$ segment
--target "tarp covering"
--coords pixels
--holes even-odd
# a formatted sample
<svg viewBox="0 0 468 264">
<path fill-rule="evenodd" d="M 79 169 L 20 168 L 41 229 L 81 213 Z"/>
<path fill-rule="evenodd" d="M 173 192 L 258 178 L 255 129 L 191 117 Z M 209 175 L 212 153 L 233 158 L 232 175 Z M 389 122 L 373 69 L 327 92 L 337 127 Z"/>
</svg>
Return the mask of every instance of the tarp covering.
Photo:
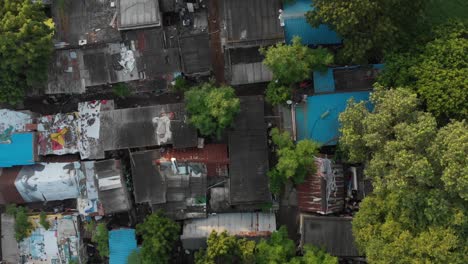
<svg viewBox="0 0 468 264">
<path fill-rule="evenodd" d="M 113 230 L 109 232 L 109 248 L 110 252 L 109 261 L 110 264 L 127 264 L 127 260 L 132 251 L 137 250 L 137 244 L 136 237 L 134 229 L 121 229 L 117 230 Z"/>
</svg>

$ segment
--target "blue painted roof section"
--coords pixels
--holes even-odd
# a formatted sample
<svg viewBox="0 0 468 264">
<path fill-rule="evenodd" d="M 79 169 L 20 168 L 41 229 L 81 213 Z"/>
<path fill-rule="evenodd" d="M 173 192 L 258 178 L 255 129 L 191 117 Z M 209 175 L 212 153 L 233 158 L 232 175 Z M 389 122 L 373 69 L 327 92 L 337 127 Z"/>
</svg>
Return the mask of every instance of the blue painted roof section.
<svg viewBox="0 0 468 264">
<path fill-rule="evenodd" d="M 128 257 L 133 251 L 137 249 L 137 244 L 136 237 L 134 229 L 121 229 L 117 230 L 113 230 L 109 232 L 109 248 L 110 252 L 109 261 L 110 264 L 126 264 Z"/>
<path fill-rule="evenodd" d="M 313 10 L 312 1 L 308 0 L 296 0 L 296 2 L 292 4 L 285 4 L 284 7 L 283 14 L 285 26 L 284 27 L 286 43 L 290 44 L 294 36 L 298 36 L 302 38 L 302 43 L 305 45 L 336 44 L 340 44 L 342 41 L 340 37 L 326 25 L 321 25 L 317 28 L 313 28 L 307 21 L 304 15 L 308 10 Z"/>
<path fill-rule="evenodd" d="M 313 74 L 314 88 L 314 92 L 317 93 L 321 93 L 334 92 L 335 90 L 335 85 L 333 73 L 333 68 L 327 68 L 329 69 L 325 72 L 314 71 Z"/>
<path fill-rule="evenodd" d="M 340 113 L 346 109 L 348 99 L 352 97 L 358 102 L 369 99 L 370 90 L 362 92 L 337 93 L 309 96 L 306 103 L 296 107 L 296 124 L 298 140 L 307 139 L 311 139 L 326 145 L 336 145 L 339 134 L 339 123 L 338 118 Z"/>
<path fill-rule="evenodd" d="M 0 144 L 0 167 L 10 167 L 20 165 L 31 165 L 35 163 L 34 158 L 34 133 L 20 133 L 11 135 L 11 144 Z"/>
</svg>

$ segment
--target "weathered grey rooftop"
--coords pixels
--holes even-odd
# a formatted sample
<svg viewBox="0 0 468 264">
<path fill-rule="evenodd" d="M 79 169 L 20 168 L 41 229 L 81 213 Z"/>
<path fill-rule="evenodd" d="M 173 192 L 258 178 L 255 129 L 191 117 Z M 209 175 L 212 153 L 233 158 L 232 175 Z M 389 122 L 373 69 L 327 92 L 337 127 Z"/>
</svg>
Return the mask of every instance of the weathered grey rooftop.
<svg viewBox="0 0 468 264">
<path fill-rule="evenodd" d="M 166 182 L 155 166 L 155 161 L 160 158 L 160 151 L 150 150 L 149 151 L 137 152 L 131 154 L 132 174 L 135 199 L 135 203 L 147 203 L 151 204 L 158 203 L 166 203 Z"/>
<path fill-rule="evenodd" d="M 220 13 L 222 17 L 222 28 L 226 29 L 222 32 L 225 43 L 228 48 L 270 45 L 284 40 L 284 34 L 278 18 L 281 7 L 281 0 L 222 0 L 220 4 L 221 8 Z"/>
<path fill-rule="evenodd" d="M 143 28 L 161 26 L 161 17 L 158 0 L 119 0 L 119 30 L 125 30 Z"/>
<path fill-rule="evenodd" d="M 82 54 L 81 50 L 72 49 L 70 50 L 56 50 L 53 54 L 49 68 L 48 78 L 48 83 L 46 91 L 47 94 L 54 94 L 69 93 L 80 94 L 86 92 L 86 83 L 82 72 L 84 67 Z"/>
<path fill-rule="evenodd" d="M 56 30 L 54 36 L 57 42 L 64 42 L 65 47 L 79 47 L 79 40 L 86 40 L 87 44 L 118 42 L 121 40 L 120 33 L 113 24 L 118 11 L 116 6 L 112 7 L 109 1 L 87 1 L 65 0 L 54 1 L 51 8 Z"/>
<path fill-rule="evenodd" d="M 333 74 L 335 82 L 335 87 L 336 91 L 347 91 L 368 90 L 372 90 L 376 79 L 378 74 L 381 71 L 372 67 L 358 66 L 360 67 L 353 67 L 348 69 L 344 68 L 336 69 L 333 70 Z"/>
<path fill-rule="evenodd" d="M 210 52 L 209 37 L 208 33 L 198 33 L 200 34 L 185 35 L 179 37 L 181 55 L 183 68 L 184 73 L 189 74 L 207 72 L 211 71 L 211 61 Z"/>
<path fill-rule="evenodd" d="M 301 214 L 301 220 L 302 224 L 301 229 L 301 245 L 311 244 L 317 247 L 322 247 L 330 254 L 334 256 L 345 257 L 354 257 L 361 256 L 358 252 L 355 243 L 354 237 L 352 233 L 351 218 L 337 217 L 314 216 Z"/>
<path fill-rule="evenodd" d="M 239 204 L 254 204 L 263 203 L 271 201 L 271 195 L 269 189 L 269 182 L 267 174 L 268 168 L 268 151 L 266 125 L 264 119 L 264 104 L 263 97 L 259 96 L 251 96 L 247 97 L 241 97 L 241 111 L 236 118 L 232 129 L 229 133 L 229 150 L 230 166 L 229 173 L 230 203 L 234 205 Z"/>
<path fill-rule="evenodd" d="M 19 255 L 18 244 L 15 238 L 15 222 L 14 217 L 6 214 L 1 214 L 1 240 L 2 260 L 8 263 L 20 263 Z"/>
<path fill-rule="evenodd" d="M 172 144 L 174 148 L 196 147 L 198 143 L 198 138 L 196 129 L 186 123 L 186 119 L 184 103 L 175 104 L 159 105 L 147 107 L 120 109 L 102 112 L 100 117 L 101 123 L 100 134 L 101 144 L 104 151 L 132 148 L 165 145 Z"/>
<path fill-rule="evenodd" d="M 110 160 L 96 161 L 94 164 L 94 168 L 97 178 L 99 187 L 98 192 L 99 199 L 104 209 L 105 214 L 109 214 L 128 211 L 132 207 L 127 189 L 126 182 L 123 175 L 120 160 Z"/>
<path fill-rule="evenodd" d="M 186 162 L 176 162 L 175 166 L 169 161 L 161 159 L 160 150 L 152 150 L 148 151 L 131 153 L 133 182 L 134 186 L 135 201 L 138 203 L 147 203 L 151 206 L 153 211 L 163 210 L 165 214 L 173 219 L 178 220 L 193 218 L 206 217 L 206 166 L 200 163 Z"/>
</svg>

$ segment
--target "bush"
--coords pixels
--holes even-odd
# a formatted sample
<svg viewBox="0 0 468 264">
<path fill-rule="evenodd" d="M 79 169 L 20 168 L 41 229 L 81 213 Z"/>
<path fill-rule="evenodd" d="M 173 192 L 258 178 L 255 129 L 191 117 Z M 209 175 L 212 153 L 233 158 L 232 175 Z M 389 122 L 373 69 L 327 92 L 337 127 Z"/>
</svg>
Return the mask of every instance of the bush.
<svg viewBox="0 0 468 264">
<path fill-rule="evenodd" d="M 12 204 L 11 205 L 7 205 L 6 212 L 9 215 L 13 216 L 15 219 L 15 227 L 14 225 L 15 233 L 15 237 L 18 242 L 20 242 L 29 236 L 33 228 L 33 226 L 31 222 L 30 223 L 28 217 L 27 213 L 27 209 L 21 206 L 20 207 L 16 207 L 16 205 Z"/>
<path fill-rule="evenodd" d="M 113 86 L 113 93 L 118 96 L 122 98 L 128 97 L 131 93 L 127 84 L 123 83 L 118 83 L 114 85 Z"/>
<path fill-rule="evenodd" d="M 96 227 L 92 237 L 92 242 L 96 243 L 99 254 L 102 257 L 108 257 L 109 255 L 109 246 L 108 242 L 109 240 L 108 236 L 109 236 L 108 230 L 105 223 L 99 223 Z"/>
<path fill-rule="evenodd" d="M 47 221 L 47 216 L 45 212 L 41 212 L 40 214 L 40 218 L 39 222 L 41 226 L 47 230 L 50 228 L 50 224 L 48 220 Z"/>
<path fill-rule="evenodd" d="M 266 101 L 272 105 L 274 106 L 277 105 L 283 104 L 288 100 L 291 98 L 291 89 L 288 87 L 284 85 L 279 84 L 278 82 L 273 81 L 268 84 L 268 87 L 266 91 Z"/>
</svg>

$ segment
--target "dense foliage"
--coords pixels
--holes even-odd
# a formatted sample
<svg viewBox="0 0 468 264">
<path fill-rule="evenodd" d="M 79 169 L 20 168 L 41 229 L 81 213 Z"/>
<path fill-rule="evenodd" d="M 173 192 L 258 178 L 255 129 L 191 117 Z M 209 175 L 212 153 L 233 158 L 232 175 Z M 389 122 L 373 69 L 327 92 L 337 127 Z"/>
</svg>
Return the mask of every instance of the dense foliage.
<svg viewBox="0 0 468 264">
<path fill-rule="evenodd" d="M 92 242 L 96 243 L 97 245 L 97 249 L 101 257 L 108 257 L 109 255 L 109 233 L 107 227 L 105 223 L 100 223 L 98 224 L 97 224 L 92 236 Z"/>
<path fill-rule="evenodd" d="M 294 144 L 289 133 L 285 132 L 281 133 L 277 128 L 273 128 L 270 134 L 273 142 L 277 148 L 276 152 L 278 159 L 278 161 L 276 165 L 268 174 L 270 178 L 270 189 L 273 193 L 278 194 L 285 183 L 290 180 L 295 184 L 299 184 L 303 182 L 308 173 L 314 173 L 316 169 L 315 167 L 314 156 L 317 155 L 320 145 L 317 143 L 310 140 L 302 140 Z"/>
<path fill-rule="evenodd" d="M 206 83 L 198 87 L 185 92 L 186 109 L 189 116 L 189 122 L 199 130 L 202 135 L 207 136 L 215 135 L 219 138 L 225 129 L 231 126 L 235 117 L 240 110 L 240 100 L 236 97 L 234 89 L 228 86 L 216 87 L 209 83 Z"/>
<path fill-rule="evenodd" d="M 434 33 L 434 39 L 423 46 L 415 48 L 412 53 L 394 54 L 388 57 L 386 61 L 386 67 L 379 80 L 383 85 L 391 87 L 406 86 L 411 88 L 416 91 L 429 111 L 438 118 L 457 118 L 462 119 L 468 117 L 468 78 L 468 40 L 466 37 L 468 33 L 468 24 L 460 21 L 452 21 L 437 28 Z"/>
<path fill-rule="evenodd" d="M 386 90 L 379 86 L 371 96 L 371 100 L 375 107 L 372 111 L 368 111 L 363 102 L 359 103 L 350 102 L 346 111 L 340 115 L 342 137 L 340 143 L 350 162 L 362 162 L 366 164 L 365 175 L 373 181 L 374 193 L 363 201 L 353 223 L 353 229 L 358 245 L 371 263 L 466 263 L 468 227 L 467 189 L 468 185 L 468 126 L 465 121 L 454 121 L 442 128 L 438 128 L 436 120 L 430 113 L 420 111 L 420 101 L 411 90 L 401 88 Z"/>
<path fill-rule="evenodd" d="M 316 27 L 321 24 L 325 24 L 338 33 L 343 39 L 344 46 L 340 54 L 342 62 L 365 63 L 370 59 L 381 59 L 384 52 L 397 48 L 410 45 L 415 36 L 418 32 L 417 27 L 424 15 L 425 0 L 415 0 L 411 1 L 403 0 L 350 0 L 346 1 L 340 0 L 314 0 L 313 4 L 315 8 L 306 14 L 307 20 L 312 26 Z"/>
<path fill-rule="evenodd" d="M 0 102 L 16 103 L 22 100 L 27 89 L 40 84 L 47 80 L 47 65 L 53 49 L 52 43 L 53 27 L 51 20 L 46 17 L 41 1 L 19 0 L 1 0 L 0 6 Z"/>
<path fill-rule="evenodd" d="M 273 264 L 338 264 L 337 258 L 331 256 L 325 252 L 309 245 L 304 246 L 304 256 L 296 256 L 296 247 L 294 242 L 288 238 L 286 229 L 283 225 L 279 230 L 274 232 L 269 239 L 263 239 L 257 243 L 248 240 L 235 237 L 230 235 L 225 232 L 219 234 L 215 232 L 211 233 L 208 239 L 208 246 L 206 250 L 200 250 L 196 255 L 196 264 L 244 263 Z"/>
<path fill-rule="evenodd" d="M 208 238 L 207 243 L 207 250 L 201 250 L 196 253 L 196 264 L 204 264 L 227 263 L 254 263 L 254 256 L 255 242 L 244 239 L 240 239 L 234 236 L 229 235 L 226 231 L 219 233 L 213 231 Z"/>
<path fill-rule="evenodd" d="M 7 206 L 6 211 L 7 214 L 13 216 L 15 220 L 14 231 L 15 229 L 15 239 L 19 242 L 28 237 L 32 231 L 33 227 L 32 223 L 30 222 L 28 218 L 27 210 L 26 208 L 21 206 L 17 207 L 13 204 Z"/>
<path fill-rule="evenodd" d="M 328 65 L 332 64 L 334 57 L 328 50 L 323 48 L 311 49 L 306 46 L 301 44 L 301 38 L 295 37 L 291 45 L 280 43 L 267 49 L 263 48 L 259 50 L 266 58 L 262 61 L 273 73 L 273 80 L 268 86 L 266 93 L 266 98 L 268 102 L 274 105 L 281 104 L 291 98 L 291 91 L 294 84 L 310 78 L 313 70 L 325 71 Z"/>
<path fill-rule="evenodd" d="M 39 222 L 42 227 L 47 230 L 50 228 L 50 224 L 48 220 L 47 219 L 47 214 L 45 212 L 41 212 L 40 215 Z"/>
<path fill-rule="evenodd" d="M 175 243 L 178 239 L 180 228 L 179 224 L 163 216 L 161 212 L 157 212 L 148 216 L 143 223 L 136 226 L 136 231 L 138 235 L 142 236 L 143 241 L 140 253 L 141 253 L 141 260 L 143 264 L 162 264 L 170 262 L 171 254 Z"/>
<path fill-rule="evenodd" d="M 280 80 L 280 82 L 287 85 L 302 81 L 309 78 L 310 78 L 312 70 L 317 70 L 322 71 L 326 70 L 326 66 L 333 63 L 333 55 L 323 48 L 311 49 L 301 44 L 301 40 L 299 37 L 295 37 L 291 45 L 280 43 L 267 49 L 261 49 L 260 51 L 265 57 L 263 62 L 273 73 L 274 78 Z"/>
</svg>

